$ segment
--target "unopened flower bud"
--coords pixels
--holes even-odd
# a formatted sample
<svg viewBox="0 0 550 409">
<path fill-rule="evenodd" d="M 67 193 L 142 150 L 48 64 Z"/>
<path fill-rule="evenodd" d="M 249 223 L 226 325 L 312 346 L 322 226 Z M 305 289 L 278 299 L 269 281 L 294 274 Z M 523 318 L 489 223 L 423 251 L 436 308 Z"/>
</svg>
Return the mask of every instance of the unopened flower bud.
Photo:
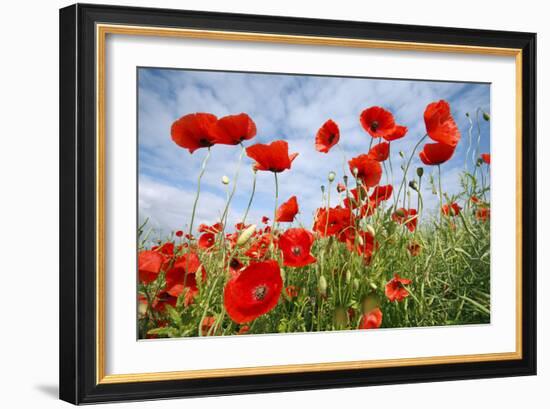
<svg viewBox="0 0 550 409">
<path fill-rule="evenodd" d="M 421 178 L 423 176 L 424 172 L 424 171 L 423 167 L 418 167 L 416 170 L 417 175 Z"/>
<path fill-rule="evenodd" d="M 353 289 L 356 290 L 358 289 L 360 284 L 359 280 L 355 278 L 354 280 L 353 278 L 352 285 Z"/>
<path fill-rule="evenodd" d="M 335 172 L 331 171 L 330 173 L 329 171 L 328 178 L 329 182 L 333 182 L 334 181 L 336 176 Z"/>
<path fill-rule="evenodd" d="M 490 114 L 486 112 L 483 112 L 483 117 L 485 121 L 489 121 L 490 119 Z"/>
<path fill-rule="evenodd" d="M 396 215 L 400 217 L 405 217 L 405 211 L 402 209 L 397 209 L 395 212 Z"/>
<path fill-rule="evenodd" d="M 361 246 L 365 245 L 364 244 L 364 241 L 362 237 L 360 236 L 362 235 L 357 235 L 357 243 Z"/>
<path fill-rule="evenodd" d="M 403 157 L 404 159 L 405 155 L 403 151 L 399 151 L 399 154 L 402 159 Z"/>
<path fill-rule="evenodd" d="M 368 232 L 373 236 L 375 236 L 375 230 L 372 225 L 368 224 L 367 224 L 365 228 L 366 228 L 367 232 Z"/>
<path fill-rule="evenodd" d="M 323 185 L 321 185 L 321 192 L 324 193 L 325 191 L 325 186 Z"/>
<path fill-rule="evenodd" d="M 325 296 L 327 291 L 327 283 L 326 279 L 322 274 L 319 279 L 318 288 L 321 295 Z"/>
<path fill-rule="evenodd" d="M 371 288 L 375 290 L 378 288 L 376 284 L 373 282 L 371 282 L 370 285 Z"/>
<path fill-rule="evenodd" d="M 280 270 L 281 277 L 283 281 L 284 282 L 286 278 L 285 270 L 282 267 Z"/>
<path fill-rule="evenodd" d="M 409 182 L 409 187 L 414 190 L 417 191 L 418 191 L 418 185 L 416 181 L 414 180 L 413 180 Z"/>
<path fill-rule="evenodd" d="M 483 160 L 480 158 L 478 158 L 476 164 L 477 167 L 479 167 L 483 164 Z"/>
<path fill-rule="evenodd" d="M 346 273 L 345 280 L 346 278 L 346 283 L 350 284 L 349 283 L 351 280 L 351 275 L 352 275 L 350 270 L 347 270 Z"/>
<path fill-rule="evenodd" d="M 237 246 L 241 246 L 247 243 L 254 233 L 256 229 L 256 225 L 250 225 L 241 233 L 237 240 Z"/>
<path fill-rule="evenodd" d="M 347 186 L 348 182 L 348 177 L 349 176 L 345 175 L 344 174 L 343 179 L 345 186 Z"/>
<path fill-rule="evenodd" d="M 356 178 L 359 172 L 359 169 L 356 167 L 353 168 L 353 173 Z"/>
<path fill-rule="evenodd" d="M 224 185 L 228 185 L 230 182 L 230 181 L 229 177 L 228 177 L 224 175 L 221 180 Z"/>
<path fill-rule="evenodd" d="M 469 114 L 469 112 L 466 112 L 465 116 L 466 114 L 466 118 L 467 117 L 471 116 Z"/>
</svg>

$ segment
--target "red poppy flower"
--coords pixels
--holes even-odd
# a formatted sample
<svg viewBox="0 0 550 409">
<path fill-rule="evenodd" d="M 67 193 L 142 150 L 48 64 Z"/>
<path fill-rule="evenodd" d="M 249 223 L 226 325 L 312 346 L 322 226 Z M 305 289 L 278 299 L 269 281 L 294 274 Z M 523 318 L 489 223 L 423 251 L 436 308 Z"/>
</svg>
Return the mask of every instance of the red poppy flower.
<svg viewBox="0 0 550 409">
<path fill-rule="evenodd" d="M 408 231 L 414 232 L 417 226 L 418 219 L 417 214 L 417 209 L 408 209 L 400 208 L 393 213 L 392 218 L 395 221 L 406 226 L 410 230 Z"/>
<path fill-rule="evenodd" d="M 287 169 L 290 169 L 293 161 L 298 155 L 298 153 L 288 154 L 288 143 L 283 140 L 278 140 L 268 144 L 261 144 L 259 143 L 246 148 L 246 152 L 249 157 L 256 161 L 254 169 L 259 170 L 275 172 L 282 172 Z"/>
<path fill-rule="evenodd" d="M 195 253 L 187 253 L 177 259 L 171 269 L 166 274 L 166 285 L 165 290 L 172 296 L 177 297 L 183 293 L 184 289 L 188 289 L 190 294 L 195 295 L 198 291 L 196 278 L 196 274 L 200 271 L 203 282 L 206 278 L 206 272 L 199 259 Z"/>
<path fill-rule="evenodd" d="M 182 148 L 186 148 L 191 153 L 200 148 L 213 146 L 217 142 L 212 129 L 217 120 L 216 116 L 208 113 L 195 113 L 186 115 L 177 120 L 172 124 L 171 131 L 171 136 L 173 141 Z"/>
<path fill-rule="evenodd" d="M 408 244 L 407 249 L 411 255 L 412 257 L 420 255 L 422 249 L 421 245 L 416 242 L 412 242 Z"/>
<path fill-rule="evenodd" d="M 382 168 L 379 162 L 373 159 L 367 154 L 363 154 L 351 159 L 348 163 L 352 174 L 355 175 L 355 168 L 357 171 L 357 178 L 361 179 L 365 186 L 372 187 L 378 184 L 381 178 L 382 174 Z"/>
<path fill-rule="evenodd" d="M 374 138 L 382 137 L 391 134 L 395 127 L 395 123 L 393 115 L 388 111 L 381 107 L 377 106 L 373 106 L 363 111 L 360 116 L 360 122 L 365 131 L 366 131 Z"/>
<path fill-rule="evenodd" d="M 423 150 L 418 154 L 422 162 L 427 165 L 438 165 L 445 162 L 451 158 L 454 153 L 455 149 L 453 146 L 448 145 L 441 143 L 429 143 L 424 146 Z"/>
<path fill-rule="evenodd" d="M 328 153 L 331 148 L 339 142 L 340 132 L 337 124 L 331 119 L 329 119 L 323 124 L 316 134 L 315 145 L 316 150 L 323 153 Z"/>
<path fill-rule="evenodd" d="M 198 232 L 203 233 L 211 233 L 215 234 L 221 232 L 223 229 L 223 225 L 220 221 L 210 226 L 205 224 L 200 224 L 198 228 Z"/>
<path fill-rule="evenodd" d="M 233 321 L 240 324 L 247 323 L 272 310 L 277 304 L 281 294 L 283 284 L 278 263 L 273 260 L 266 261 L 252 264 L 245 269 L 235 278 L 228 281 L 224 290 L 224 303 L 227 313 Z"/>
<path fill-rule="evenodd" d="M 357 233 L 355 229 L 348 229 L 345 236 L 346 238 L 346 245 L 349 250 L 355 252 L 363 257 L 365 262 L 369 264 L 372 256 L 377 245 L 372 234 L 367 231 L 357 231 Z"/>
<path fill-rule="evenodd" d="M 313 230 L 323 237 L 328 236 L 337 235 L 339 234 L 350 225 L 352 215 L 350 209 L 338 206 L 334 208 L 321 208 L 317 209 L 314 222 Z"/>
<path fill-rule="evenodd" d="M 474 204 L 479 204 L 481 202 L 479 198 L 476 196 L 474 195 L 470 197 L 470 201 Z"/>
<path fill-rule="evenodd" d="M 371 148 L 368 154 L 370 158 L 379 162 L 381 162 L 387 160 L 389 156 L 390 150 L 390 144 L 387 142 L 383 142 L 378 144 Z"/>
<path fill-rule="evenodd" d="M 380 202 L 388 200 L 392 195 L 393 191 L 393 186 L 391 185 L 379 185 L 375 187 L 374 187 L 373 191 L 369 198 L 369 200 L 373 202 L 377 205 L 381 204 L 380 203 Z"/>
<path fill-rule="evenodd" d="M 292 299 L 297 297 L 299 292 L 299 288 L 295 286 L 291 285 L 288 285 L 290 286 L 285 287 L 285 292 L 289 299 L 293 300 Z"/>
<path fill-rule="evenodd" d="M 164 291 L 160 291 L 155 300 L 153 301 L 152 306 L 153 309 L 158 312 L 162 312 L 166 310 L 165 309 L 166 305 L 169 305 L 173 307 L 176 307 L 177 301 L 177 297 L 171 296 L 168 292 Z"/>
<path fill-rule="evenodd" d="M 245 113 L 234 115 L 230 115 L 223 117 L 216 122 L 211 131 L 213 134 L 217 143 L 228 145 L 239 145 L 242 141 L 251 139 L 257 134 L 256 126 L 253 120 Z"/>
<path fill-rule="evenodd" d="M 387 283 L 385 287 L 385 294 L 391 302 L 395 301 L 399 302 L 406 298 L 409 294 L 408 290 L 403 286 L 411 283 L 411 279 L 400 278 L 398 274 L 395 274 L 394 278 Z"/>
<path fill-rule="evenodd" d="M 490 165 L 491 155 L 488 153 L 484 153 L 480 155 L 482 160 L 487 164 Z"/>
<path fill-rule="evenodd" d="M 424 119 L 427 133 L 432 140 L 455 148 L 460 139 L 460 132 L 451 114 L 449 105 L 447 101 L 441 100 L 440 101 L 431 103 L 426 107 L 424 114 Z"/>
<path fill-rule="evenodd" d="M 338 193 L 341 193 L 345 191 L 346 190 L 346 186 L 344 184 L 340 182 L 339 184 L 338 182 L 336 189 Z"/>
<path fill-rule="evenodd" d="M 238 231 L 244 230 L 248 228 L 250 226 L 249 224 L 245 224 L 241 222 L 235 224 L 235 229 Z"/>
<path fill-rule="evenodd" d="M 243 325 L 245 326 L 241 326 L 237 334 L 238 335 L 242 335 L 247 333 L 250 329 L 251 328 L 247 325 Z"/>
<path fill-rule="evenodd" d="M 262 219 L 262 223 L 264 224 L 268 224 L 270 220 L 267 216 L 263 216 Z"/>
<path fill-rule="evenodd" d="M 283 265 L 289 267 L 302 267 L 316 262 L 316 258 L 311 255 L 310 253 L 314 240 L 313 234 L 307 230 L 302 228 L 290 228 L 283 233 L 279 238 L 278 245 L 283 254 Z"/>
<path fill-rule="evenodd" d="M 168 241 L 158 246 L 154 246 L 150 249 L 152 250 L 162 254 L 163 255 L 169 257 L 171 257 L 174 253 L 175 246 L 173 242 Z"/>
<path fill-rule="evenodd" d="M 216 237 L 215 234 L 211 233 L 204 233 L 199 237 L 198 246 L 199 248 L 204 249 L 209 249 L 214 246 Z"/>
<path fill-rule="evenodd" d="M 484 222 L 490 219 L 490 209 L 485 207 L 482 207 L 478 209 L 475 214 L 476 219 L 477 219 Z"/>
<path fill-rule="evenodd" d="M 246 256 L 255 259 L 259 259 L 263 258 L 266 254 L 272 241 L 275 243 L 270 234 L 263 234 L 256 239 L 245 253 Z"/>
<path fill-rule="evenodd" d="M 383 136 L 383 138 L 387 141 L 391 141 L 399 139 L 405 136 L 408 130 L 407 126 L 396 125 L 393 130 L 389 133 Z"/>
<path fill-rule="evenodd" d="M 296 196 L 292 196 L 290 199 L 280 205 L 276 213 L 276 222 L 293 222 L 296 215 L 299 211 L 298 204 Z"/>
<path fill-rule="evenodd" d="M 362 315 L 361 320 L 359 325 L 359 329 L 375 329 L 380 327 L 382 323 L 383 314 L 380 308 L 374 308 L 369 312 Z"/>
<path fill-rule="evenodd" d="M 442 213 L 446 216 L 456 216 L 460 213 L 461 207 L 456 203 L 452 203 L 451 205 L 447 204 L 444 204 L 441 209 Z"/>
<path fill-rule="evenodd" d="M 176 237 L 182 237 L 183 235 L 183 231 L 179 230 L 175 232 Z"/>
<path fill-rule="evenodd" d="M 138 256 L 138 266 L 139 278 L 140 282 L 147 284 L 150 283 L 156 279 L 165 260 L 163 256 L 158 252 L 149 250 L 145 250 L 140 252 Z"/>
</svg>

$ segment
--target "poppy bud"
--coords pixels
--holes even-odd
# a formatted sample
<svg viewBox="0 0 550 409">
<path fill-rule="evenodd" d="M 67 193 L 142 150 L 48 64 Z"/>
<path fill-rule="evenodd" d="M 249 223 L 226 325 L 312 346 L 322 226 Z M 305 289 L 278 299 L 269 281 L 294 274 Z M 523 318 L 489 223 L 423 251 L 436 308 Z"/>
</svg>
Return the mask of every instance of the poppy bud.
<svg viewBox="0 0 550 409">
<path fill-rule="evenodd" d="M 241 246 L 247 243 L 254 233 L 256 229 L 256 225 L 249 225 L 239 236 L 237 242 L 237 246 Z"/>
<path fill-rule="evenodd" d="M 404 159 L 405 155 L 403 151 L 399 151 L 399 154 L 402 159 L 403 157 Z"/>
<path fill-rule="evenodd" d="M 360 283 L 358 279 L 353 279 L 352 284 L 353 289 L 356 290 L 359 288 Z"/>
<path fill-rule="evenodd" d="M 347 186 L 348 182 L 348 177 L 349 176 L 345 175 L 343 177 L 344 184 Z"/>
<path fill-rule="evenodd" d="M 223 177 L 222 175 L 222 180 L 221 178 L 223 184 L 226 185 L 228 185 L 230 181 L 228 177 L 224 175 Z"/>
<path fill-rule="evenodd" d="M 405 217 L 405 215 L 406 215 L 404 210 L 402 209 L 397 209 L 395 212 L 396 215 L 400 217 Z"/>
<path fill-rule="evenodd" d="M 483 112 L 483 117 L 485 121 L 489 121 L 490 119 L 490 114 L 486 112 Z"/>
<path fill-rule="evenodd" d="M 481 158 L 478 158 L 476 164 L 477 167 L 480 167 L 482 165 L 483 161 Z"/>
<path fill-rule="evenodd" d="M 360 170 L 356 167 L 353 168 L 353 173 L 356 178 L 357 176 L 359 171 Z"/>
<path fill-rule="evenodd" d="M 373 282 L 371 282 L 370 285 L 371 288 L 375 290 L 377 289 L 377 285 Z"/>
<path fill-rule="evenodd" d="M 348 282 L 348 285 L 351 280 L 351 273 L 348 269 L 346 272 L 346 277 L 345 275 L 346 281 L 347 284 Z"/>
<path fill-rule="evenodd" d="M 368 224 L 367 223 L 366 227 L 365 227 L 368 232 L 373 236 L 375 236 L 375 231 L 372 225 Z"/>
<path fill-rule="evenodd" d="M 325 186 L 323 185 L 321 185 L 321 191 L 324 195 L 325 190 Z"/>
<path fill-rule="evenodd" d="M 322 274 L 319 279 L 318 288 L 321 295 L 325 296 L 327 291 L 327 283 L 326 279 Z"/>
<path fill-rule="evenodd" d="M 416 170 L 417 175 L 421 178 L 422 177 L 424 173 L 424 169 L 422 167 L 418 167 Z"/>
<path fill-rule="evenodd" d="M 466 114 L 466 118 L 467 117 L 471 116 L 469 114 L 469 112 L 466 112 L 465 116 Z"/>
<path fill-rule="evenodd" d="M 280 270 L 280 274 L 283 281 L 284 282 L 286 277 L 285 272 L 285 271 L 282 267 Z"/>
<path fill-rule="evenodd" d="M 417 191 L 418 191 L 418 185 L 416 181 L 414 180 L 413 180 L 409 182 L 409 187 L 414 190 Z"/>
<path fill-rule="evenodd" d="M 330 173 L 329 171 L 328 178 L 329 182 L 333 182 L 334 181 L 336 176 L 335 172 L 331 171 Z"/>
</svg>

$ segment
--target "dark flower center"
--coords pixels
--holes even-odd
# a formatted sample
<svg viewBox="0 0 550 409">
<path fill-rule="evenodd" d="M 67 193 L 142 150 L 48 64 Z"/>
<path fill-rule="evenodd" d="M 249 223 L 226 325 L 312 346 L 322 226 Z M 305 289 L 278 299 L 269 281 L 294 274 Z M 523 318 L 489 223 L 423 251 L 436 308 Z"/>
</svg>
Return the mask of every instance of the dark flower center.
<svg viewBox="0 0 550 409">
<path fill-rule="evenodd" d="M 297 256 L 301 255 L 301 251 L 302 251 L 300 247 L 296 246 L 294 247 L 292 247 L 292 253 L 296 256 Z"/>
<path fill-rule="evenodd" d="M 230 267 L 235 269 L 236 268 L 240 267 L 240 263 L 236 258 L 232 259 L 230 263 Z"/>
<path fill-rule="evenodd" d="M 264 299 L 267 293 L 267 287 L 264 285 L 260 285 L 254 289 L 253 295 L 256 300 L 260 301 Z"/>
<path fill-rule="evenodd" d="M 336 136 L 336 135 L 331 133 L 328 138 L 328 143 L 331 144 L 332 144 L 332 143 L 334 140 Z"/>
<path fill-rule="evenodd" d="M 371 128 L 374 132 L 375 131 L 378 129 L 379 125 L 378 121 L 373 121 L 371 124 Z"/>
<path fill-rule="evenodd" d="M 212 146 L 212 142 L 206 138 L 205 139 L 204 137 L 199 139 L 199 144 L 203 147 L 208 147 Z"/>
</svg>

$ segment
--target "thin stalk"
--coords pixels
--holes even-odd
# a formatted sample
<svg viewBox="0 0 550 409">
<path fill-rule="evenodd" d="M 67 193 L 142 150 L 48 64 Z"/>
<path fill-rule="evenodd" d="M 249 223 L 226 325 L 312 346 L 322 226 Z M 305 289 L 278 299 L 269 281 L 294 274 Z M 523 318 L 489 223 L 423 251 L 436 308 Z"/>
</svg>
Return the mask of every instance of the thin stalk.
<svg viewBox="0 0 550 409">
<path fill-rule="evenodd" d="M 194 220 L 195 218 L 196 208 L 200 194 L 201 184 L 201 179 L 205 172 L 207 163 L 209 158 L 210 158 L 211 151 L 210 147 L 209 147 L 206 155 L 202 163 L 200 172 L 198 177 L 197 186 L 197 190 L 192 210 L 192 213 L 190 222 L 189 233 L 190 237 L 192 236 Z"/>
<path fill-rule="evenodd" d="M 242 224 L 244 225 L 248 214 L 252 204 L 255 193 L 256 187 L 256 179 L 257 171 L 253 171 L 253 183 L 251 195 L 249 201 L 244 215 L 242 220 Z"/>
<path fill-rule="evenodd" d="M 397 202 L 398 203 L 404 183 L 406 175 L 410 166 L 413 157 L 414 157 L 416 150 L 419 146 L 425 139 L 428 135 L 426 133 L 417 143 L 414 147 L 412 152 L 410 156 L 404 171 L 404 176 L 402 180 L 396 197 L 397 201 L 394 205 L 394 209 L 393 209 L 395 212 L 396 206 Z"/>
</svg>

